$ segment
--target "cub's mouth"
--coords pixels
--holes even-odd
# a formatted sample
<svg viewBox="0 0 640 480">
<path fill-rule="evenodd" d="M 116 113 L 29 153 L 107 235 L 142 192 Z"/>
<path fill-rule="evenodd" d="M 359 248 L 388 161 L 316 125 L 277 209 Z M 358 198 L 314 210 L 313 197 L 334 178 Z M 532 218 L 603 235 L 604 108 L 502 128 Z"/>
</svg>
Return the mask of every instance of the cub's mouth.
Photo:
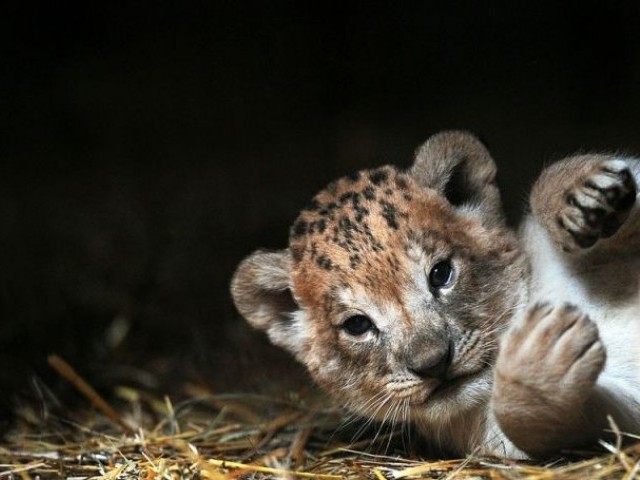
<svg viewBox="0 0 640 480">
<path fill-rule="evenodd" d="M 438 385 L 425 395 L 422 401 L 416 402 L 414 406 L 423 405 L 427 405 L 431 403 L 445 401 L 449 400 L 463 394 L 465 389 L 472 388 L 478 381 L 486 379 L 489 374 L 489 367 L 485 367 L 471 373 L 465 374 L 449 379 L 442 381 Z"/>
<path fill-rule="evenodd" d="M 439 384 L 430 394 L 429 399 L 437 396 L 444 396 L 452 393 L 459 388 L 470 381 L 481 372 L 474 372 L 476 373 L 461 376 L 445 381 Z"/>
</svg>

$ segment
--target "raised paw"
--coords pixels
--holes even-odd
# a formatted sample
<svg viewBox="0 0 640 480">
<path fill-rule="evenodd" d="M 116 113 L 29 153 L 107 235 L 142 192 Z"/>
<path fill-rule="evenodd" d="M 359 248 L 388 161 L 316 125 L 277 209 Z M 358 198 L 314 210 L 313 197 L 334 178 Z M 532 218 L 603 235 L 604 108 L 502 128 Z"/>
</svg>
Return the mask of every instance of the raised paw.
<svg viewBox="0 0 640 480">
<path fill-rule="evenodd" d="M 548 304 L 539 304 L 533 308 L 508 331 L 502 340 L 496 364 L 492 400 L 493 411 L 502 429 L 517 446 L 531 454 L 540 454 L 556 448 L 578 443 L 592 434 L 585 429 L 584 419 L 590 415 L 589 402 L 595 390 L 595 384 L 605 365 L 606 355 L 596 324 L 576 307 L 569 305 L 554 307 Z"/>
<path fill-rule="evenodd" d="M 567 305 L 560 307 L 553 307 L 547 304 L 540 304 L 531 309 L 524 319 L 514 325 L 505 335 L 502 341 L 496 365 L 496 382 L 494 396 L 499 402 L 511 405 L 525 405 L 532 402 L 531 409 L 551 407 L 554 412 L 576 407 L 587 398 L 605 364 L 606 353 L 600 339 L 597 326 L 575 306 Z"/>
<path fill-rule="evenodd" d="M 625 221 L 636 199 L 636 185 L 626 163 L 622 160 L 610 159 L 599 161 L 593 161 L 581 173 L 576 180 L 564 193 L 563 201 L 555 218 L 557 225 L 563 234 L 560 239 L 562 248 L 566 251 L 573 251 L 578 247 L 582 249 L 592 247 L 600 238 L 607 238 L 613 235 Z"/>
<path fill-rule="evenodd" d="M 557 391 L 559 384 L 574 387 L 589 387 L 594 383 L 604 365 L 605 355 L 596 324 L 592 321 L 579 309 L 571 304 L 553 308 L 550 304 L 539 304 L 532 308 L 523 320 L 509 331 L 503 340 L 497 365 L 497 372 L 506 378 L 516 379 L 519 383 L 529 385 L 542 391 Z"/>
</svg>

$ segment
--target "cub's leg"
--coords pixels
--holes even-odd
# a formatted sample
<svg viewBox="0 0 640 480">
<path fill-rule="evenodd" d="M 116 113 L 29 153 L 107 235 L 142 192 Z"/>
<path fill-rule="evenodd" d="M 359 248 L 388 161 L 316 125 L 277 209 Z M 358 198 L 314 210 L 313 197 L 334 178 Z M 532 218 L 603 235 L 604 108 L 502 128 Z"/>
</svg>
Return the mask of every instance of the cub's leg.
<svg viewBox="0 0 640 480">
<path fill-rule="evenodd" d="M 551 166 L 544 171 L 534 186 L 531 196 L 531 206 L 534 215 L 560 249 L 566 252 L 573 252 L 593 246 L 600 239 L 610 237 L 615 234 L 627 218 L 636 200 L 636 186 L 630 166 L 635 165 L 636 160 L 627 161 L 606 155 L 583 155 L 566 159 Z"/>
<path fill-rule="evenodd" d="M 493 411 L 502 430 L 515 445 L 528 454 L 534 456 L 557 453 L 563 448 L 578 445 L 595 440 L 606 426 L 604 398 L 600 396 L 595 387 L 599 375 L 604 367 L 606 355 L 595 324 L 576 307 L 567 305 L 555 309 L 546 303 L 534 307 L 506 333 L 496 364 L 494 388 L 492 398 Z"/>
<path fill-rule="evenodd" d="M 640 209 L 637 205 L 637 183 L 640 178 L 640 163 L 635 159 L 621 159 L 604 155 L 586 155 L 567 159 L 548 168 L 537 181 L 531 196 L 532 215 L 525 221 L 521 239 L 531 263 L 530 304 L 537 305 L 516 321 L 502 339 L 497 362 L 492 403 L 496 418 L 506 434 L 518 447 L 533 456 L 558 453 L 559 449 L 597 441 L 608 426 L 607 415 L 611 415 L 622 431 L 640 433 L 640 355 L 638 351 L 640 308 L 637 289 L 640 261 Z"/>
</svg>

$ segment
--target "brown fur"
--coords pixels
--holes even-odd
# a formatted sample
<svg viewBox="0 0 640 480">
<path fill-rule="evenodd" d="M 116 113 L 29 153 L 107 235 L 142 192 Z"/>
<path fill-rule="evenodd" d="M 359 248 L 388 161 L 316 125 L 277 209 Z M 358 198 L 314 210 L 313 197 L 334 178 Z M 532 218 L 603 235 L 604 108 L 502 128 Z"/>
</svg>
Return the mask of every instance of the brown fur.
<svg viewBox="0 0 640 480">
<path fill-rule="evenodd" d="M 542 455 L 584 443 L 588 439 L 596 437 L 607 425 L 603 416 L 594 415 L 595 406 L 584 393 L 592 390 L 599 374 L 603 369 L 606 357 L 604 347 L 599 337 L 597 326 L 576 307 L 566 306 L 555 309 L 546 303 L 530 309 L 524 322 L 509 331 L 503 342 L 504 347 L 498 359 L 496 370 L 493 407 L 502 428 L 509 438 L 521 448 L 531 454 Z M 579 428 L 568 428 L 574 424 Z"/>
<path fill-rule="evenodd" d="M 615 157 L 611 155 L 581 155 L 566 159 L 547 168 L 535 184 L 531 194 L 531 204 L 533 212 L 547 230 L 555 242 L 566 252 L 574 252 L 593 246 L 599 239 L 613 236 L 628 217 L 635 200 L 636 194 L 633 177 L 627 168 L 615 164 Z M 603 188 L 597 184 L 602 181 Z"/>
<path fill-rule="evenodd" d="M 232 294 L 242 314 L 255 326 L 268 332 L 273 342 L 289 350 L 306 365 L 314 380 L 359 413 L 383 420 L 407 403 L 412 419 L 438 431 L 441 445 L 458 451 L 473 447 L 467 443 L 481 440 L 471 435 L 464 441 L 454 438 L 449 410 L 456 414 L 473 408 L 478 392 L 490 384 L 490 366 L 495 360 L 499 335 L 519 300 L 517 283 L 526 276 L 526 266 L 515 235 L 504 226 L 498 190 L 495 184 L 496 166 L 483 145 L 468 133 L 448 132 L 432 137 L 417 151 L 415 165 L 406 173 L 388 166 L 342 178 L 321 191 L 302 212 L 291 228 L 289 249 L 279 252 L 256 252 L 240 265 L 232 283 Z M 446 258 L 455 264 L 455 287 L 437 294 L 429 291 L 426 280 L 432 265 Z M 367 314 L 377 322 L 378 334 L 356 338 L 345 333 L 342 322 L 355 313 Z M 419 378 L 411 369 L 432 363 L 451 347 L 453 354 L 446 379 Z M 288 298 L 292 299 L 289 310 L 276 308 L 286 304 Z"/>
<path fill-rule="evenodd" d="M 380 421 L 411 421 L 436 444 L 458 454 L 476 451 L 508 456 L 543 455 L 596 438 L 606 422 L 606 413 L 612 413 L 630 431 L 640 430 L 640 420 L 629 413 L 630 401 L 618 396 L 616 375 L 625 376 L 629 358 L 615 350 L 604 372 L 606 346 L 620 337 L 614 328 L 622 328 L 629 319 L 625 301 L 638 289 L 636 275 L 590 292 L 620 267 L 608 260 L 612 252 L 637 258 L 638 219 L 627 221 L 636 195 L 634 179 L 624 161 L 610 156 L 577 156 L 546 169 L 534 187 L 531 200 L 533 213 L 523 229 L 522 243 L 504 224 L 495 176 L 497 167 L 480 141 L 465 132 L 444 132 L 429 139 L 417 152 L 414 165 L 406 172 L 387 166 L 338 179 L 316 195 L 291 226 L 288 249 L 276 252 L 257 251 L 239 265 L 230 288 L 238 309 L 252 325 L 267 332 L 272 341 L 293 353 L 308 369 L 315 381 L 355 412 Z M 444 263 L 453 270 L 446 283 L 433 286 L 431 272 Z M 621 327 L 602 327 L 603 308 L 621 312 Z M 365 330 L 354 333 L 347 327 L 354 317 L 370 322 Z M 574 307 L 562 306 L 565 301 L 581 301 L 594 321 Z M 537 305 L 541 296 L 553 305 Z M 595 261 L 599 268 L 591 268 L 585 259 Z M 574 292 L 587 292 L 589 302 Z"/>
<path fill-rule="evenodd" d="M 634 432 L 639 429 L 637 388 L 639 375 L 637 353 L 625 347 L 636 342 L 639 309 L 628 306 L 636 294 L 639 253 L 637 208 L 634 221 L 629 219 L 637 198 L 633 169 L 639 168 L 636 160 L 591 154 L 571 157 L 546 169 L 535 184 L 531 197 L 533 215 L 523 233 L 534 266 L 531 300 L 556 301 L 534 306 L 522 319 L 518 319 L 502 340 L 503 345 L 497 362 L 492 404 L 494 413 L 503 431 L 520 449 L 537 456 L 593 441 L 609 426 L 609 414 L 623 431 Z M 573 302 L 581 307 L 557 304 L 557 299 Z M 543 234 L 536 230 L 536 223 L 545 229 Z"/>
<path fill-rule="evenodd" d="M 290 247 L 294 259 L 291 276 L 291 289 L 299 306 L 307 311 L 314 330 L 305 362 L 316 380 L 331 391 L 339 391 L 348 380 L 340 373 L 325 368 L 333 361 L 346 368 L 340 369 L 350 375 L 353 367 L 364 364 L 373 366 L 371 379 L 359 383 L 358 397 L 372 395 L 380 391 L 380 373 L 393 373 L 387 364 L 388 351 L 381 350 L 377 359 L 374 352 L 353 350 L 351 344 L 342 340 L 339 324 L 349 306 L 340 302 L 336 291 L 341 287 L 359 286 L 378 302 L 396 305 L 401 314 L 402 328 L 406 333 L 414 330 L 415 320 L 404 305 L 403 290 L 413 283 L 407 252 L 413 244 L 420 245 L 429 256 L 453 256 L 460 260 L 460 276 L 468 278 L 468 284 L 460 286 L 460 295 L 467 297 L 479 296 L 484 282 L 494 271 L 500 274 L 519 256 L 514 236 L 498 230 L 488 230 L 476 220 L 460 217 L 437 192 L 421 188 L 413 178 L 390 167 L 362 173 L 357 180 L 341 179 L 315 197 L 312 209 L 305 209 L 293 226 Z M 481 312 L 485 322 L 496 317 L 498 312 L 491 311 Z M 386 179 L 375 186 L 370 180 L 383 174 Z M 423 345 L 437 348 L 434 341 L 422 338 Z M 473 302 L 474 298 L 450 300 L 465 304 Z M 301 222 L 306 226 L 306 233 L 299 234 Z M 367 199 L 362 192 L 366 189 L 370 190 Z M 394 210 L 393 219 L 389 213 L 389 208 Z M 337 205 L 334 209 L 328 208 L 333 202 Z M 488 296 L 505 294 L 490 292 Z M 493 356 L 487 352 L 486 362 Z M 398 358 L 405 354 L 399 350 Z"/>
</svg>

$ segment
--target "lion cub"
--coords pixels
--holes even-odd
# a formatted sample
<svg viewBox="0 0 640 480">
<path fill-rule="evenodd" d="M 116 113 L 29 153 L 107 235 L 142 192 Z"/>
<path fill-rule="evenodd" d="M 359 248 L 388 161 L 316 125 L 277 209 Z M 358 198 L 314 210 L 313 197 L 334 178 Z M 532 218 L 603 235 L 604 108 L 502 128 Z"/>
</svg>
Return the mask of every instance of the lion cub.
<svg viewBox="0 0 640 480">
<path fill-rule="evenodd" d="M 429 440 L 456 455 L 474 452 L 515 457 L 542 456 L 599 439 L 607 428 L 610 414 L 622 431 L 640 433 L 640 209 L 635 186 L 640 179 L 640 160 L 607 155 L 584 155 L 566 159 L 546 169 L 533 188 L 530 213 L 518 236 L 505 226 L 495 179 L 496 167 L 486 148 L 473 136 L 463 132 L 444 132 L 430 138 L 417 152 L 414 165 L 406 172 L 387 166 L 341 178 L 317 194 L 291 227 L 288 248 L 277 252 L 256 251 L 240 264 L 230 286 L 237 309 L 255 327 L 266 331 L 272 342 L 290 351 L 307 368 L 315 381 L 350 409 L 368 418 L 412 422 Z"/>
</svg>

